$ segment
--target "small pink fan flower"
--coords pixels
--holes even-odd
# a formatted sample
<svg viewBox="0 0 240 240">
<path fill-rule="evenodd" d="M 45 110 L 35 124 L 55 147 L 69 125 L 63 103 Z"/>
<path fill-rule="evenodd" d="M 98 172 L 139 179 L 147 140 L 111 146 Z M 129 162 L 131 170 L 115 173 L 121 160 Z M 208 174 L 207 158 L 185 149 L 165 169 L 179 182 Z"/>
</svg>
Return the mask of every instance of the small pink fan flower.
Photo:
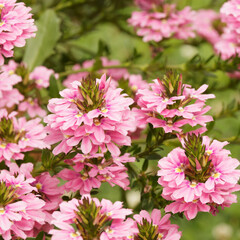
<svg viewBox="0 0 240 240">
<path fill-rule="evenodd" d="M 166 133 L 170 132 L 181 133 L 184 125 L 188 124 L 192 126 L 200 125 L 205 127 L 207 122 L 212 121 L 212 117 L 204 115 L 211 107 L 205 107 L 205 101 L 210 98 L 214 98 L 214 94 L 202 94 L 206 89 L 208 85 L 204 85 L 197 90 L 196 90 L 187 85 L 182 84 L 181 76 L 170 73 L 168 75 L 163 77 L 163 80 L 158 79 L 154 80 L 154 83 L 150 84 L 151 90 L 149 89 L 139 90 L 137 94 L 138 98 L 138 104 L 141 109 L 135 111 L 138 122 L 140 126 L 147 122 L 152 124 L 156 128 L 163 128 Z"/>
<path fill-rule="evenodd" d="M 24 157 L 23 153 L 32 150 L 35 148 L 41 149 L 49 147 L 43 140 L 47 134 L 42 130 L 44 130 L 43 126 L 44 125 L 40 124 L 41 119 L 35 119 L 28 121 L 23 117 L 18 119 L 15 117 L 17 113 L 15 112 L 8 114 L 6 110 L 2 109 L 0 112 L 0 125 L 1 129 L 0 148 L 0 161 L 5 161 L 8 165 L 11 159 L 20 160 Z"/>
<path fill-rule="evenodd" d="M 24 5 L 24 3 L 16 3 L 16 0 L 2 0 L 0 4 L 0 40 L 1 38 L 0 45 L 0 65 L 3 65 L 4 61 L 4 57 L 13 57 L 13 49 L 16 45 L 16 47 L 23 47 L 25 44 L 27 39 L 35 36 L 35 33 L 37 29 L 32 18 L 32 14 L 30 14 L 31 8 Z"/>
<path fill-rule="evenodd" d="M 214 44 L 220 40 L 220 34 L 218 30 L 214 28 L 214 23 L 220 20 L 220 14 L 214 11 L 214 10 L 209 9 L 207 10 L 201 10 L 197 11 L 194 17 L 193 23 L 193 27 L 197 33 L 199 35 L 204 38 L 211 43 Z"/>
<path fill-rule="evenodd" d="M 173 4 L 163 4 L 161 12 L 149 12 L 145 11 L 139 12 L 133 12 L 131 18 L 128 20 L 129 24 L 133 26 L 137 31 L 137 35 L 142 36 L 144 42 L 152 41 L 159 42 L 165 38 L 168 38 L 172 36 L 179 39 L 185 39 L 195 37 L 195 34 L 193 30 L 192 23 L 192 19 L 194 16 L 195 12 L 188 7 L 187 7 L 180 11 L 176 11 L 176 6 Z"/>
<path fill-rule="evenodd" d="M 147 211 L 143 210 L 138 214 L 134 215 L 133 217 L 136 221 L 139 232 L 134 236 L 138 236 L 139 233 L 142 239 L 143 236 L 144 238 L 150 240 L 156 239 L 169 240 L 179 240 L 181 237 L 181 232 L 178 231 L 178 226 L 171 223 L 169 219 L 171 215 L 170 214 L 166 214 L 165 216 L 161 218 L 161 211 L 157 209 L 153 209 L 151 216 Z"/>
<path fill-rule="evenodd" d="M 77 239 L 79 240 L 84 239 L 87 237 L 92 239 L 109 240 L 125 240 L 130 235 L 134 232 L 134 221 L 125 217 L 133 212 L 129 209 L 124 209 L 121 202 L 117 202 L 113 204 L 108 200 L 103 199 L 100 203 L 96 198 L 91 199 L 90 197 L 83 196 L 81 200 L 74 199 L 68 202 L 64 202 L 60 204 L 60 211 L 53 212 L 53 219 L 52 223 L 59 229 L 54 229 L 49 232 L 52 234 L 52 239 L 56 239 L 60 236 L 65 236 L 66 239 Z"/>
<path fill-rule="evenodd" d="M 0 232 L 4 240 L 9 240 L 13 238 L 21 238 L 25 239 L 28 237 L 28 233 L 34 226 L 37 221 L 39 225 L 45 223 L 45 215 L 42 211 L 42 208 L 45 204 L 45 202 L 34 195 L 33 193 L 36 189 L 29 184 L 35 180 L 32 178 L 25 179 L 24 175 L 13 176 L 7 170 L 2 170 L 0 173 L 0 223 Z"/>
<path fill-rule="evenodd" d="M 170 152 L 168 156 L 160 160 L 158 165 L 160 169 L 158 173 L 159 177 L 159 182 L 163 187 L 163 192 L 162 196 L 168 200 L 174 201 L 173 203 L 166 207 L 166 211 L 179 212 L 184 212 L 187 218 L 191 219 L 195 217 L 198 211 L 209 211 L 211 206 L 215 205 L 216 210 L 218 206 L 223 208 L 231 204 L 225 204 L 226 200 L 233 195 L 232 192 L 237 191 L 238 185 L 238 181 L 240 177 L 240 170 L 235 169 L 239 166 L 239 160 L 229 157 L 229 151 L 222 148 L 227 144 L 226 142 L 212 141 L 206 136 L 204 137 L 197 136 L 193 133 L 188 135 L 184 142 L 184 149 L 177 148 Z"/>
<path fill-rule="evenodd" d="M 36 87 L 40 89 L 41 88 L 47 88 L 49 85 L 50 76 L 54 74 L 54 71 L 43 66 L 39 66 L 34 69 L 33 72 L 30 73 L 29 78 L 31 80 L 35 82 L 36 83 Z"/>
<path fill-rule="evenodd" d="M 105 74 L 99 79 L 94 79 L 88 78 L 81 81 L 83 82 L 73 82 L 73 89 L 66 89 L 60 92 L 62 99 L 51 99 L 49 102 L 48 109 L 54 114 L 51 114 L 45 118 L 45 122 L 48 123 L 48 130 L 50 135 L 45 140 L 52 143 L 56 143 L 60 140 L 53 140 L 54 136 L 50 137 L 53 130 L 63 137 L 64 136 L 64 149 L 67 150 L 71 147 L 78 146 L 85 155 L 89 153 L 93 154 L 97 152 L 100 148 L 102 152 L 106 152 L 108 150 L 115 156 L 119 155 L 120 151 L 117 145 L 130 145 L 131 140 L 127 133 L 133 128 L 130 121 L 133 116 L 131 115 L 129 106 L 133 103 L 132 99 L 126 97 L 126 94 L 121 94 L 122 89 L 116 89 L 110 88 L 110 84 L 111 78 L 107 79 Z M 54 150 L 54 153 L 57 154 L 63 150 L 57 147 L 58 151 Z"/>
<path fill-rule="evenodd" d="M 102 182 L 108 182 L 111 186 L 118 185 L 124 189 L 124 190 L 128 189 L 129 182 L 127 173 L 126 172 L 126 167 L 122 164 L 128 162 L 132 162 L 136 159 L 128 156 L 130 154 L 124 154 L 123 156 L 119 157 L 104 158 L 103 154 L 87 155 L 78 154 L 71 160 L 66 160 L 66 163 L 73 165 L 73 170 L 67 169 L 62 170 L 58 175 L 62 179 L 67 181 L 64 186 L 66 191 L 80 191 L 80 195 L 89 194 L 93 188 L 99 188 Z"/>
<path fill-rule="evenodd" d="M 30 97 L 29 96 L 26 100 L 21 102 L 18 106 L 18 110 L 22 112 L 27 112 L 30 117 L 33 118 L 37 116 L 42 117 L 46 116 L 46 111 L 39 106 L 38 101 L 37 99 L 34 99 Z"/>
</svg>

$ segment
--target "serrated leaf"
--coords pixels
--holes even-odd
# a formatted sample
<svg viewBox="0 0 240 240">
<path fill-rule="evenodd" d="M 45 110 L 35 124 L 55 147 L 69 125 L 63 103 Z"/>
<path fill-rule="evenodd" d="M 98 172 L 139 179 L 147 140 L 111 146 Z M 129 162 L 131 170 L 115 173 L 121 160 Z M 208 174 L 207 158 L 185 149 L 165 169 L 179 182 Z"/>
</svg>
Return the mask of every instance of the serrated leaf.
<svg viewBox="0 0 240 240">
<path fill-rule="evenodd" d="M 41 16 L 36 25 L 37 25 L 38 29 L 36 37 L 29 40 L 27 45 L 23 59 L 23 61 L 28 64 L 27 65 L 30 71 L 31 71 L 37 66 L 42 65 L 45 60 L 51 55 L 54 53 L 54 46 L 55 48 L 57 42 L 61 35 L 60 28 L 60 21 L 56 14 L 53 10 L 49 9 L 48 8 Z"/>
</svg>

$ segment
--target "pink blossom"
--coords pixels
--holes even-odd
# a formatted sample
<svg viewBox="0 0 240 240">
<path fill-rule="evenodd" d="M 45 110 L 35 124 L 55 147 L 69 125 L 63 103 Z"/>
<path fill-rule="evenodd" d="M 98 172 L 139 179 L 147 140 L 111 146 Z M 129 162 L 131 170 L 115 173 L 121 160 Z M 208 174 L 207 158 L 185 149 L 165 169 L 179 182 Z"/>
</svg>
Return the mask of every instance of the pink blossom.
<svg viewBox="0 0 240 240">
<path fill-rule="evenodd" d="M 131 141 L 130 137 L 126 135 L 133 128 L 130 121 L 133 116 L 131 115 L 129 106 L 133 103 L 132 99 L 128 98 L 126 94 L 121 94 L 122 89 L 114 89 L 110 87 L 111 78 L 107 79 L 105 73 L 101 78 L 96 80 L 91 79 L 84 80 L 82 83 L 74 81 L 72 89 L 66 89 L 61 92 L 62 99 L 51 99 L 49 102 L 48 109 L 54 114 L 51 114 L 45 118 L 45 122 L 48 123 L 48 129 L 50 135 L 53 129 L 64 140 L 65 149 L 79 145 L 81 150 L 85 154 L 91 153 L 93 154 L 97 152 L 99 147 L 103 153 L 108 150 L 115 156 L 121 154 L 117 145 L 130 145 Z M 89 93 L 81 93 L 81 88 L 86 88 L 85 91 L 89 91 L 88 86 L 90 83 L 94 88 L 96 92 L 94 95 L 91 89 Z M 55 144 L 57 140 L 53 140 L 49 134 L 47 141 Z M 57 152 L 55 149 L 55 154 L 62 150 L 59 147 Z M 100 99 L 94 99 L 98 95 Z"/>
<path fill-rule="evenodd" d="M 1 189 L 5 189 L 5 191 L 1 193 L 5 196 L 1 196 L 2 201 L 4 202 L 0 202 L 0 222 L 1 220 L 0 232 L 4 240 L 9 240 L 13 238 L 11 236 L 25 239 L 29 236 L 28 233 L 34 226 L 36 221 L 39 224 L 45 224 L 45 215 L 42 211 L 42 208 L 45 204 L 45 202 L 34 195 L 33 193 L 36 189 L 30 185 L 35 179 L 31 178 L 25 179 L 24 175 L 19 174 L 15 177 L 5 170 L 0 171 L 0 181 Z"/>
<path fill-rule="evenodd" d="M 33 72 L 30 73 L 29 78 L 31 80 L 35 82 L 36 83 L 36 87 L 40 89 L 41 88 L 47 88 L 49 85 L 50 77 L 53 73 L 54 75 L 54 71 L 43 66 L 39 66 L 34 69 Z"/>
<path fill-rule="evenodd" d="M 178 231 L 178 226 L 171 223 L 169 219 L 171 214 L 167 214 L 161 218 L 161 211 L 157 209 L 153 209 L 151 215 L 146 211 L 144 210 L 140 211 L 140 214 L 136 214 L 133 216 L 137 223 L 138 223 L 138 227 L 139 231 L 145 229 L 147 224 L 150 226 L 147 228 L 149 231 L 145 235 L 153 238 L 154 237 L 158 237 L 159 239 L 168 240 L 179 240 L 181 237 L 181 232 Z M 149 236 L 149 235 L 150 230 L 152 232 L 151 233 L 156 235 L 152 236 L 154 235 Z M 144 220 L 146 221 L 148 222 L 144 222 Z M 153 230 L 156 229 L 155 231 Z"/>
<path fill-rule="evenodd" d="M 1 13 L 0 32 L 1 39 L 0 44 L 0 65 L 3 65 L 4 61 L 4 57 L 13 57 L 13 50 L 14 46 L 21 47 L 25 45 L 27 39 L 35 36 L 36 28 L 34 24 L 34 20 L 32 18 L 32 14 L 30 14 L 31 8 L 29 7 L 25 7 L 24 3 L 16 3 L 16 0 L 2 0 L 0 8 Z"/>
<path fill-rule="evenodd" d="M 201 10 L 197 11 L 195 15 L 194 14 L 193 27 L 197 33 L 199 35 L 204 38 L 211 43 L 214 44 L 218 41 L 220 40 L 220 33 L 213 27 L 214 21 L 220 20 L 220 16 L 219 13 L 218 13 L 213 10 L 209 9 L 207 10 Z"/>
<path fill-rule="evenodd" d="M 12 159 L 18 160 L 19 159 L 23 159 L 24 155 L 22 153 L 33 150 L 35 148 L 42 149 L 48 147 L 48 146 L 43 140 L 47 134 L 42 130 L 44 130 L 43 126 L 44 125 L 40 124 L 41 119 L 35 119 L 28 121 L 23 117 L 21 118 L 16 118 L 16 112 L 13 112 L 9 115 L 6 110 L 2 109 L 0 112 L 0 125 L 2 129 L 1 135 L 0 148 L 0 159 L 1 161 L 5 160 L 7 164 Z"/>
<path fill-rule="evenodd" d="M 60 204 L 60 211 L 53 212 L 53 219 L 52 223 L 60 230 L 51 230 L 49 234 L 53 234 L 52 239 L 57 239 L 57 237 L 63 236 L 67 239 L 85 239 L 86 236 L 103 240 L 119 240 L 126 239 L 134 230 L 134 221 L 125 217 L 133 212 L 131 210 L 122 208 L 122 202 L 116 202 L 113 204 L 108 200 L 103 199 L 100 203 L 96 198 L 91 199 L 90 197 L 83 196 L 81 200 L 73 199 L 68 202 L 64 202 Z M 92 210 L 89 215 L 89 209 L 93 209 Z M 80 216 L 84 217 L 84 222 Z"/>
<path fill-rule="evenodd" d="M 124 167 L 123 163 L 135 161 L 135 158 L 129 157 L 129 153 L 119 157 L 112 157 L 109 159 L 104 158 L 103 154 L 88 155 L 78 154 L 71 160 L 66 160 L 66 164 L 67 163 L 73 166 L 73 170 L 67 169 L 62 170 L 58 175 L 62 179 L 67 181 L 64 186 L 66 191 L 80 191 L 80 195 L 89 194 L 93 188 L 99 188 L 102 182 L 108 182 L 111 186 L 118 185 L 124 189 L 124 190 L 128 189 L 129 182 L 126 167 Z"/>
<path fill-rule="evenodd" d="M 163 192 L 162 196 L 168 200 L 174 201 L 173 203 L 166 207 L 166 211 L 179 212 L 184 212 L 188 219 L 191 219 L 195 217 L 198 211 L 210 211 L 210 206 L 214 205 L 217 210 L 218 205 L 223 208 L 230 205 L 232 202 L 226 205 L 225 204 L 226 199 L 233 195 L 232 192 L 236 191 L 238 187 L 238 181 L 240 177 L 240 170 L 235 169 L 239 166 L 239 161 L 229 156 L 230 152 L 222 148 L 228 143 L 226 142 L 222 143 L 216 140 L 212 141 L 205 135 L 198 143 L 194 145 L 200 144 L 203 154 L 202 152 L 199 159 L 196 154 L 195 164 L 190 154 L 189 156 L 190 143 L 184 142 L 184 149 L 178 148 L 169 153 L 167 157 L 161 159 L 158 166 L 160 167 L 158 174 L 160 177 L 159 182 L 163 187 Z"/>
<path fill-rule="evenodd" d="M 214 98 L 214 94 L 202 94 L 206 89 L 208 85 L 204 85 L 197 90 L 187 85 L 182 84 L 181 79 L 176 80 L 175 85 L 175 89 L 171 89 L 172 93 L 169 93 L 170 90 L 168 89 L 167 84 L 171 84 L 173 83 L 168 83 L 164 80 L 155 79 L 154 83 L 150 84 L 151 89 L 139 90 L 137 94 L 138 98 L 137 104 L 140 108 L 139 110 L 135 109 L 134 112 L 135 112 L 137 121 L 140 126 L 147 122 L 152 124 L 154 128 L 163 128 L 166 133 L 171 132 L 175 132 L 182 133 L 182 127 L 187 124 L 191 125 L 193 127 L 199 124 L 204 127 L 206 126 L 206 123 L 213 120 L 211 116 L 203 115 L 209 111 L 210 107 L 205 107 L 205 101 L 210 98 Z"/>
<path fill-rule="evenodd" d="M 145 11 L 139 12 L 133 12 L 131 18 L 128 20 L 129 24 L 136 28 L 138 36 L 143 36 L 143 41 L 147 42 L 152 41 L 159 42 L 165 38 L 168 38 L 172 36 L 179 39 L 183 39 L 192 38 L 196 36 L 193 30 L 192 23 L 192 19 L 194 16 L 195 12 L 190 9 L 190 7 L 187 7 L 180 11 L 176 11 L 176 6 L 173 4 L 164 4 L 162 12 L 149 12 Z"/>
</svg>

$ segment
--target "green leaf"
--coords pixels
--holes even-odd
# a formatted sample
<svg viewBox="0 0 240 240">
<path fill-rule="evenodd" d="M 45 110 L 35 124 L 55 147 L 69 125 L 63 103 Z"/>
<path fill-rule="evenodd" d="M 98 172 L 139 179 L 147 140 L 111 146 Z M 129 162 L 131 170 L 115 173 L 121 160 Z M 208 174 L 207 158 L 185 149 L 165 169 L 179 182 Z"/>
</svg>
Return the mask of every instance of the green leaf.
<svg viewBox="0 0 240 240">
<path fill-rule="evenodd" d="M 37 25 L 38 29 L 37 33 L 36 38 L 33 38 L 28 41 L 23 59 L 23 61 L 28 64 L 27 65 L 30 71 L 31 71 L 37 66 L 42 65 L 45 60 L 51 55 L 54 53 L 54 46 L 55 48 L 57 42 L 61 35 L 60 28 L 60 21 L 56 14 L 53 10 L 46 10 L 41 16 L 36 25 Z"/>
<path fill-rule="evenodd" d="M 53 74 L 50 78 L 49 94 L 51 98 L 59 98 L 60 96 L 59 92 L 62 90 L 62 86 L 61 85 L 60 80 L 56 79 Z"/>
<path fill-rule="evenodd" d="M 148 161 L 149 163 L 148 159 L 145 159 L 145 160 L 142 167 L 142 171 L 146 171 L 148 168 Z"/>
</svg>

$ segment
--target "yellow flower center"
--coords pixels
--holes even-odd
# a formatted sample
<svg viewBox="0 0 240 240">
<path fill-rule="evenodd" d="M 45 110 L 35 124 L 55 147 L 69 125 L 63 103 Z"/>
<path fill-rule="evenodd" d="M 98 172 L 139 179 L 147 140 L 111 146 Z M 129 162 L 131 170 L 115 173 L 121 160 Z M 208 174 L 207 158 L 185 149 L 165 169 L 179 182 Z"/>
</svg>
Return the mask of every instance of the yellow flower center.
<svg viewBox="0 0 240 240">
<path fill-rule="evenodd" d="M 134 84 L 131 88 L 133 92 L 134 90 L 134 92 L 138 90 L 137 86 L 135 85 Z"/>
<path fill-rule="evenodd" d="M 74 233 L 71 233 L 70 236 L 74 238 L 80 236 L 80 233 L 78 232 Z"/>
<path fill-rule="evenodd" d="M 13 69 L 12 71 L 11 69 L 8 73 L 9 75 L 13 75 L 14 73 Z"/>
<path fill-rule="evenodd" d="M 29 138 L 22 137 L 22 139 L 20 140 L 25 141 L 29 141 Z"/>
<path fill-rule="evenodd" d="M 109 213 L 108 211 L 106 215 L 108 216 L 108 217 L 113 215 L 113 212 L 111 210 Z"/>
<path fill-rule="evenodd" d="M 6 143 L 1 143 L 0 146 L 1 149 L 5 149 L 6 147 Z"/>
<path fill-rule="evenodd" d="M 0 9 L 3 9 L 5 5 L 6 4 L 0 3 Z"/>
<path fill-rule="evenodd" d="M 183 169 L 180 167 L 176 168 L 175 171 L 176 173 L 180 173 L 183 172 Z"/>
<path fill-rule="evenodd" d="M 110 234 L 113 234 L 114 232 L 115 231 L 109 228 L 105 230 L 107 231 L 106 232 Z"/>
<path fill-rule="evenodd" d="M 37 79 L 36 82 L 38 84 L 42 84 L 43 82 L 43 80 L 41 79 Z"/>
<path fill-rule="evenodd" d="M 156 239 L 161 240 L 163 238 L 163 234 L 159 233 L 158 236 L 158 238 Z"/>
<path fill-rule="evenodd" d="M 2 207 L 0 207 L 0 215 L 6 214 L 5 213 L 5 209 Z"/>
<path fill-rule="evenodd" d="M 213 173 L 212 176 L 213 177 L 216 179 L 218 179 L 220 177 L 221 173 L 217 172 L 215 173 Z"/>
<path fill-rule="evenodd" d="M 76 116 L 75 114 L 76 118 L 79 118 L 83 116 L 83 115 L 80 111 Z"/>
<path fill-rule="evenodd" d="M 180 107 L 179 108 L 178 110 L 181 112 L 184 112 L 184 108 Z"/>
<path fill-rule="evenodd" d="M 166 103 L 167 102 L 170 100 L 167 98 L 165 98 L 162 102 Z"/>
<path fill-rule="evenodd" d="M 211 150 L 207 150 L 206 153 L 208 156 L 212 154 L 214 152 Z"/>
<path fill-rule="evenodd" d="M 191 188 L 195 188 L 197 185 L 198 184 L 194 181 L 192 182 L 191 182 L 190 186 Z"/>
<path fill-rule="evenodd" d="M 42 184 L 41 183 L 37 183 L 36 186 L 36 187 L 38 190 L 42 189 Z"/>
<path fill-rule="evenodd" d="M 103 107 L 102 109 L 101 107 L 101 112 L 103 113 L 107 113 L 108 111 L 108 109 L 107 109 Z"/>
</svg>

